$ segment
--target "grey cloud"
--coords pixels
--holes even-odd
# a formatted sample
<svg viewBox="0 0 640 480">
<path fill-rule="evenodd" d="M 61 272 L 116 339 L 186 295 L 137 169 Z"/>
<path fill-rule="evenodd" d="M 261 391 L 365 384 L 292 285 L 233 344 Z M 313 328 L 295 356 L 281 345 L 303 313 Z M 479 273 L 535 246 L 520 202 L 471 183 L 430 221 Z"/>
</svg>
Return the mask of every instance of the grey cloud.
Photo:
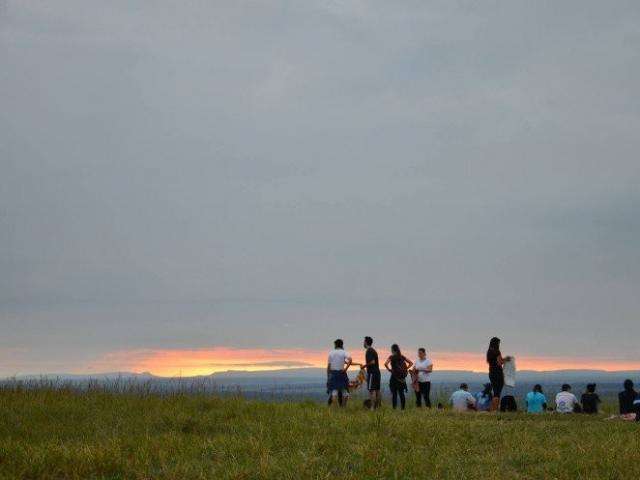
<svg viewBox="0 0 640 480">
<path fill-rule="evenodd" d="M 413 343 L 418 336 L 436 350 L 482 350 L 487 337 L 499 333 L 514 351 L 530 354 L 633 354 L 637 349 L 626 338 L 637 337 L 638 207 L 640 101 L 639 8 L 636 2 L 410 2 L 399 6 L 388 2 L 114 2 L 104 3 L 69 0 L 52 3 L 9 0 L 0 9 L 0 167 L 0 321 L 4 327 L 0 347 L 26 347 L 46 370 L 46 358 L 58 367 L 122 348 L 199 347 L 213 345 L 321 348 L 337 335 L 357 344 L 364 333 L 386 342 Z"/>
</svg>

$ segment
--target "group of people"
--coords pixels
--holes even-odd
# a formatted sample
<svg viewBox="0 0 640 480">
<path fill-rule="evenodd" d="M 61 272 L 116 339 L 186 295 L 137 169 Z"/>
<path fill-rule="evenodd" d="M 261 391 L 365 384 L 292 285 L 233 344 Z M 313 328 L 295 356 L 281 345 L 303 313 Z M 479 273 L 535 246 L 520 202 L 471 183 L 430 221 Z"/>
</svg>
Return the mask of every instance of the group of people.
<svg viewBox="0 0 640 480">
<path fill-rule="evenodd" d="M 572 392 L 572 387 L 568 384 L 563 384 L 560 391 L 555 395 L 555 409 L 549 407 L 546 397 L 540 384 L 536 384 L 533 388 L 524 398 L 526 412 L 536 414 L 551 411 L 564 414 L 573 413 L 598 414 L 601 399 L 596 392 L 596 383 L 589 383 L 581 396 L 580 401 Z M 453 409 L 457 411 L 490 411 L 492 402 L 492 388 L 490 383 L 484 384 L 484 389 L 473 395 L 469 393 L 467 384 L 463 383 L 451 396 L 450 403 Z M 640 416 L 635 414 L 640 411 L 640 396 L 635 392 L 632 380 L 625 380 L 624 385 L 624 390 L 619 394 L 620 412 L 621 417 L 627 420 L 640 420 Z M 502 397 L 500 411 L 517 411 L 517 406 L 515 400 L 504 402 L 512 396 L 507 395 Z"/>
<path fill-rule="evenodd" d="M 354 363 L 351 356 L 344 349 L 343 339 L 334 340 L 334 349 L 329 353 L 327 369 L 327 389 L 329 396 L 328 405 L 337 404 L 345 407 L 349 397 L 350 382 L 346 372 L 350 366 L 355 365 L 360 366 L 361 370 L 366 370 L 366 384 L 369 395 L 367 406 L 372 409 L 377 409 L 381 404 L 381 372 L 378 354 L 373 345 L 373 339 L 368 336 L 364 338 L 363 346 L 365 350 L 365 364 Z M 417 407 L 431 407 L 430 394 L 433 365 L 424 348 L 419 348 L 417 354 L 418 358 L 413 362 L 402 354 L 398 345 L 394 343 L 391 347 L 391 354 L 382 365 L 390 372 L 389 388 L 392 396 L 392 405 L 394 409 L 399 405 L 401 409 L 405 409 L 408 386 L 407 378 L 410 378 L 415 394 Z"/>
<path fill-rule="evenodd" d="M 517 405 L 511 391 L 502 394 L 505 387 L 512 389 L 515 385 L 515 358 L 507 356 L 503 357 L 500 348 L 500 338 L 494 337 L 490 340 L 486 355 L 486 361 L 488 365 L 489 382 L 484 385 L 482 390 L 474 394 L 470 393 L 467 383 L 462 383 L 449 399 L 450 406 L 456 411 L 517 411 Z M 327 368 L 327 388 L 329 405 L 346 406 L 350 389 L 359 385 L 359 381 L 350 382 L 346 371 L 354 364 L 360 367 L 362 383 L 365 379 L 369 396 L 364 405 L 373 410 L 381 406 L 381 373 L 378 354 L 373 345 L 373 339 L 367 335 L 362 343 L 365 353 L 365 364 L 354 363 L 352 357 L 345 351 L 343 339 L 334 340 L 334 349 L 329 353 Z M 434 363 L 429 359 L 425 348 L 419 348 L 415 362 L 404 356 L 396 343 L 391 348 L 391 354 L 382 365 L 390 372 L 389 385 L 393 409 L 399 407 L 404 410 L 406 405 L 406 394 L 409 390 L 409 381 L 415 394 L 416 406 L 431 408 L 431 375 Z M 579 401 L 572 391 L 570 384 L 564 384 L 555 397 L 555 411 L 563 414 L 580 412 L 590 414 L 598 413 L 600 399 L 596 391 L 596 384 L 589 383 Z M 640 394 L 635 390 L 632 380 L 625 380 L 623 391 L 619 393 L 620 417 L 626 420 L 640 421 Z M 541 385 L 537 384 L 524 398 L 527 413 L 540 413 L 550 410 Z"/>
</svg>

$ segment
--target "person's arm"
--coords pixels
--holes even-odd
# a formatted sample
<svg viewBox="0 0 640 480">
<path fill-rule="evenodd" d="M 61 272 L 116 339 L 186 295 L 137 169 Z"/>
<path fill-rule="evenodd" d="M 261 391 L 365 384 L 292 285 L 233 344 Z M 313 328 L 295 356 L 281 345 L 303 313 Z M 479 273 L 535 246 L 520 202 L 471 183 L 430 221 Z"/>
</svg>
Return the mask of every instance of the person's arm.
<svg viewBox="0 0 640 480">
<path fill-rule="evenodd" d="M 352 357 L 348 356 L 345 359 L 345 365 L 343 369 L 343 372 L 346 372 L 352 364 Z"/>
<path fill-rule="evenodd" d="M 391 357 L 390 357 L 385 361 L 384 365 L 386 369 L 390 372 L 392 372 L 391 367 L 390 369 L 389 365 L 391 361 Z"/>
<path fill-rule="evenodd" d="M 467 404 L 469 409 L 475 410 L 476 408 L 476 401 L 473 395 L 469 394 L 467 398 Z"/>
<path fill-rule="evenodd" d="M 414 364 L 411 360 L 405 357 L 403 357 L 403 359 L 406 363 L 407 367 L 407 369 L 410 369 Z"/>
<path fill-rule="evenodd" d="M 497 357 L 497 364 L 500 366 L 504 366 L 505 361 L 504 360 L 501 354 L 500 353 Z"/>
<path fill-rule="evenodd" d="M 327 365 L 327 373 L 329 374 L 331 370 L 331 360 L 329 357 Z"/>
</svg>

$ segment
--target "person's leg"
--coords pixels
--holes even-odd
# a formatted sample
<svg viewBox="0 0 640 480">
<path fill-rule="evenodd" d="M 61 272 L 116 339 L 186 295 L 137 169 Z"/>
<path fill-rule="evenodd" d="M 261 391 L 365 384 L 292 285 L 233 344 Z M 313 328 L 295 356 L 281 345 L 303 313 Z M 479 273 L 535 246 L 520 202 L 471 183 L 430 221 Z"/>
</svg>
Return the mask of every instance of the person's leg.
<svg viewBox="0 0 640 480">
<path fill-rule="evenodd" d="M 346 390 L 343 394 L 343 399 L 341 405 L 342 407 L 346 407 L 349 397 L 349 392 L 347 391 Z"/>
<path fill-rule="evenodd" d="M 392 379 L 390 383 L 390 388 L 392 396 L 392 405 L 393 409 L 396 409 L 397 405 L 398 395 L 398 389 Z"/>
<path fill-rule="evenodd" d="M 421 408 L 422 404 L 421 399 L 422 399 L 422 395 L 420 387 L 416 392 L 415 390 L 416 403 L 416 407 L 419 408 Z M 420 386 L 420 384 L 418 385 Z"/>
<path fill-rule="evenodd" d="M 343 405 L 343 393 L 342 389 L 339 389 L 338 392 L 338 396 L 337 394 L 338 400 L 338 405 L 341 406 Z"/>
<path fill-rule="evenodd" d="M 430 396 L 431 382 L 424 382 L 424 393 L 425 407 L 430 408 L 431 408 Z"/>
<path fill-rule="evenodd" d="M 405 397 L 405 393 L 404 389 L 401 388 L 397 390 L 400 397 L 400 401 L 401 409 L 404 410 L 405 408 L 406 401 Z"/>
<path fill-rule="evenodd" d="M 328 401 L 329 406 L 336 405 L 337 405 L 339 401 L 338 396 L 338 391 L 334 389 L 335 390 L 332 390 L 330 395 L 329 402 Z"/>
</svg>

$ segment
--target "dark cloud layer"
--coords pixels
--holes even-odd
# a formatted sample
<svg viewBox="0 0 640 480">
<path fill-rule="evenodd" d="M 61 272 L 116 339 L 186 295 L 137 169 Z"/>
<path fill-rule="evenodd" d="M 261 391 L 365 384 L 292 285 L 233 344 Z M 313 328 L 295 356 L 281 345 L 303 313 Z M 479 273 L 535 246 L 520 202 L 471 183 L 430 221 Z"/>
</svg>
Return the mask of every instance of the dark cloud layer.
<svg viewBox="0 0 640 480">
<path fill-rule="evenodd" d="M 437 350 L 479 351 L 490 335 L 502 335 L 510 350 L 527 354 L 637 357 L 640 266 L 640 163 L 640 94 L 640 7 L 637 2 L 451 2 L 271 1 L 251 2 L 3 1 L 0 5 L 0 346 L 6 372 L 74 366 L 104 352 L 130 348 L 197 348 L 210 345 L 320 348 L 337 335 L 354 344 L 365 333 L 385 342 L 424 343 Z"/>
</svg>

